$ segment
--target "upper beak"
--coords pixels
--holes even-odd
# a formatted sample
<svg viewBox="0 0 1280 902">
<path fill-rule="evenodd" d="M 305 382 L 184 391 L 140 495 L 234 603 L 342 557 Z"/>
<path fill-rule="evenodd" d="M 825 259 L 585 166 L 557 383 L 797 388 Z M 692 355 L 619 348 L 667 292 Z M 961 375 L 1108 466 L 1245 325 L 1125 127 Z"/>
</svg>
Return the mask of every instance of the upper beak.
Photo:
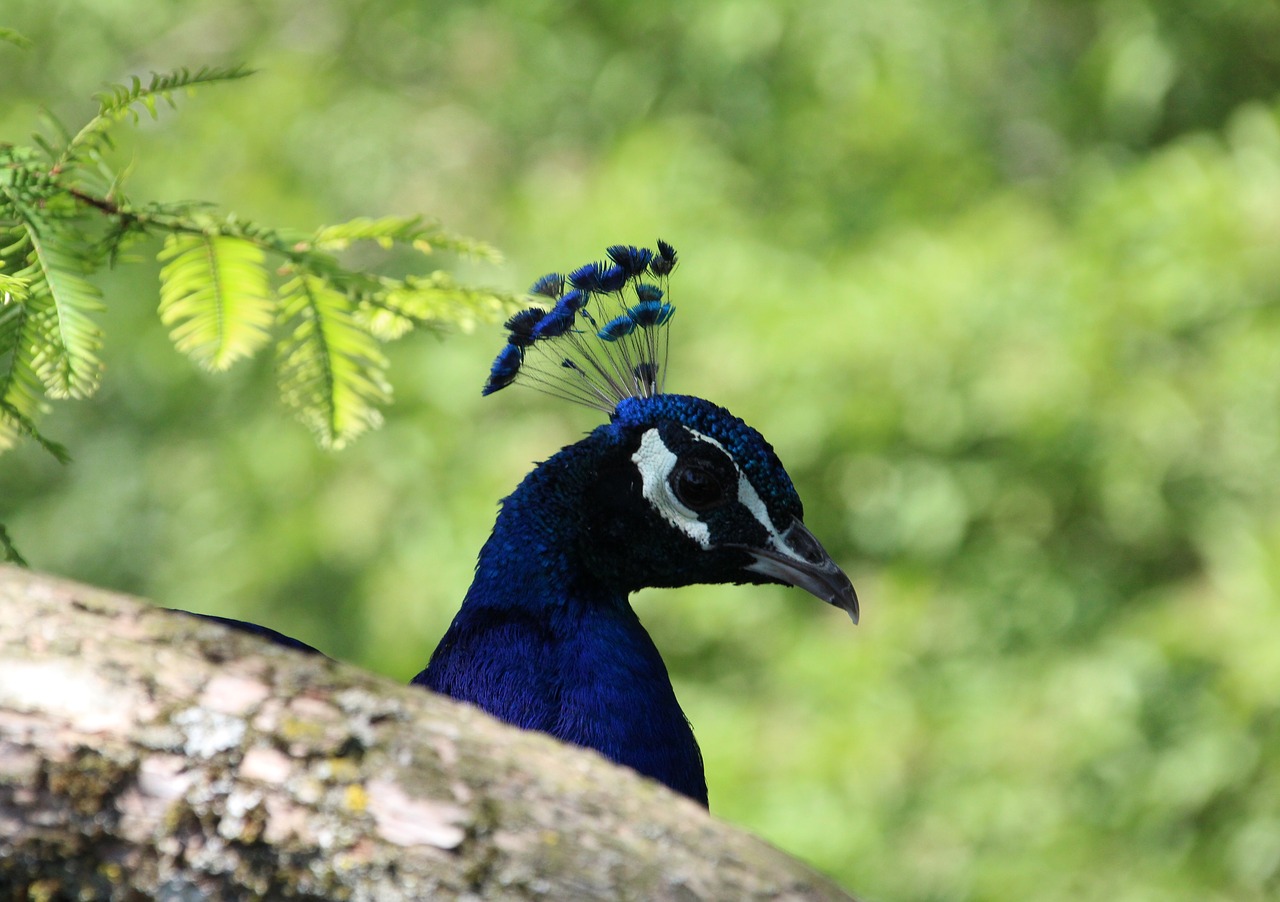
<svg viewBox="0 0 1280 902">
<path fill-rule="evenodd" d="M 754 559 L 748 569 L 809 592 L 820 599 L 846 611 L 856 626 L 859 619 L 859 606 L 856 593 L 848 577 L 833 561 L 828 553 L 798 518 L 780 536 L 786 548 L 744 548 Z"/>
</svg>

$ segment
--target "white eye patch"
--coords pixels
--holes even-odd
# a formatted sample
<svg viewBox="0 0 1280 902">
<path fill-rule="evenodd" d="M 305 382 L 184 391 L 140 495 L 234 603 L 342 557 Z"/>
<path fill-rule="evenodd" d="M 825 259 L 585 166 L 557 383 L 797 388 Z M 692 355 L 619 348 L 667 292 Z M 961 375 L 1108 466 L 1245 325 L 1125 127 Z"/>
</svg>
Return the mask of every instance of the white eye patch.
<svg viewBox="0 0 1280 902">
<path fill-rule="evenodd" d="M 678 456 L 667 447 L 657 429 L 649 429 L 642 435 L 639 447 L 631 457 L 641 475 L 643 495 L 660 515 L 670 524 L 683 532 L 705 549 L 711 546 L 709 526 L 699 519 L 697 513 L 680 502 L 671 490 L 669 478 L 678 461 Z M 771 544 L 778 553 L 801 562 L 805 560 L 786 541 L 772 522 L 765 504 L 744 473 L 739 470 L 738 501 L 764 528 Z M 721 443 L 694 430 L 686 429 L 691 435 L 719 449 L 733 460 Z"/>
<path fill-rule="evenodd" d="M 765 504 L 745 474 L 739 468 L 738 500 L 764 528 L 774 549 L 785 556 L 803 563 L 804 559 L 786 541 L 772 522 Z M 689 430 L 692 434 L 722 450 L 733 459 L 719 442 L 694 430 Z"/>
<path fill-rule="evenodd" d="M 704 549 L 710 548 L 710 528 L 699 519 L 696 514 L 676 499 L 670 488 L 669 477 L 678 460 L 677 455 L 667 448 L 657 429 L 650 428 L 642 435 L 639 447 L 631 458 L 636 465 L 641 477 L 643 495 L 660 515 L 669 523 L 686 534 Z"/>
</svg>

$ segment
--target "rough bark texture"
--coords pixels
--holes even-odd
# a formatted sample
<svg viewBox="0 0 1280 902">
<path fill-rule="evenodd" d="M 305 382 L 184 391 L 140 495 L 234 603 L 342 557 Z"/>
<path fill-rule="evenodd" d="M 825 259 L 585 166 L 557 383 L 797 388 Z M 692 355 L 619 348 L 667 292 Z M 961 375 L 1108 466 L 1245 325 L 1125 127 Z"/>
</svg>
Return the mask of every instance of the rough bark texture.
<svg viewBox="0 0 1280 902">
<path fill-rule="evenodd" d="M 263 641 L 99 590 L 0 565 L 0 899 L 453 899 L 849 899 L 842 889 L 758 839 L 717 821 L 694 804 L 595 755 L 497 722 L 473 708 L 341 664 L 286 651 Z"/>
</svg>

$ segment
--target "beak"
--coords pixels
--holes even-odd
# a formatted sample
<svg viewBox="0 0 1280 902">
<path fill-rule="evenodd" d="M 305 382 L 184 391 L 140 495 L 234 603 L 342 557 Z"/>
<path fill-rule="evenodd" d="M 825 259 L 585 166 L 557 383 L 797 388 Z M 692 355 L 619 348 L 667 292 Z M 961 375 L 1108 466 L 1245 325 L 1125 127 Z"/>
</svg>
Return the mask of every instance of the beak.
<svg viewBox="0 0 1280 902">
<path fill-rule="evenodd" d="M 856 626 L 859 619 L 859 606 L 856 593 L 848 577 L 833 561 L 828 553 L 799 519 L 794 519 L 791 526 L 781 534 L 783 549 L 743 547 L 755 560 L 745 568 L 782 583 L 803 589 L 822 600 L 847 612 Z"/>
</svg>

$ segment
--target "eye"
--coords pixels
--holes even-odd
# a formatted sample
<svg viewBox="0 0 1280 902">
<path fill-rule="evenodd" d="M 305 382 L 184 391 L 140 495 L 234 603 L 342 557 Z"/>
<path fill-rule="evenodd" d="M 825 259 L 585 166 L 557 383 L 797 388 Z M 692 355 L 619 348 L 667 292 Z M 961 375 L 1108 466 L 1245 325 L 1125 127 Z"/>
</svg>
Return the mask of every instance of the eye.
<svg viewBox="0 0 1280 902">
<path fill-rule="evenodd" d="M 696 512 L 707 511 L 727 501 L 727 493 L 722 477 L 704 462 L 696 460 L 678 463 L 670 477 L 670 483 L 676 497 L 683 505 Z"/>
</svg>

